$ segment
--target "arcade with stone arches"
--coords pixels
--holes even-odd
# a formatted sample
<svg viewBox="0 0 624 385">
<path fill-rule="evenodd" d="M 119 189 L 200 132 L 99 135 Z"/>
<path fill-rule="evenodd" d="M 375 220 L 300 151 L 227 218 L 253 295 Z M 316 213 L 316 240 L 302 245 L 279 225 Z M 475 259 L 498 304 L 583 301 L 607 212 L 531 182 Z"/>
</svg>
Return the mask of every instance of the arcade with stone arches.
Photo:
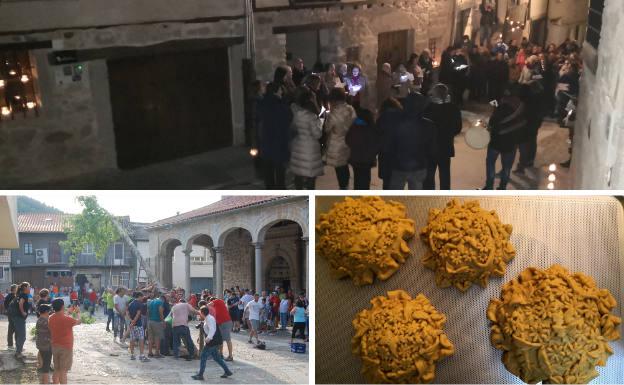
<svg viewBox="0 0 624 385">
<path fill-rule="evenodd" d="M 308 270 L 308 196 L 294 196 L 271 200 L 250 206 L 212 214 L 192 216 L 177 221 L 175 216 L 148 227 L 150 255 L 156 256 L 154 261 L 155 273 L 162 285 L 167 288 L 173 287 L 174 268 L 184 268 L 184 289 L 188 293 L 191 288 L 191 253 L 203 248 L 213 264 L 213 292 L 221 296 L 224 289 L 236 286 L 257 291 L 272 290 L 277 286 L 297 292 L 305 289 L 309 293 Z M 173 264 L 174 256 L 184 258 L 184 264 Z M 236 197 L 227 197 L 224 199 L 236 199 Z"/>
</svg>

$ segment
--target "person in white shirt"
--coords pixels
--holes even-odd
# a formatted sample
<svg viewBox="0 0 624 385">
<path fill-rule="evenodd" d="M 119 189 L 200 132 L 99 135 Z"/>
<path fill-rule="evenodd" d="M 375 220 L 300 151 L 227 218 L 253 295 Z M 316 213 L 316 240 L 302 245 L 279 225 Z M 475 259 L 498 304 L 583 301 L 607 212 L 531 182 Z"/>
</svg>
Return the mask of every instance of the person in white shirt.
<svg viewBox="0 0 624 385">
<path fill-rule="evenodd" d="M 124 343 L 124 336 L 126 327 L 125 319 L 127 304 L 125 297 L 125 289 L 120 287 L 116 291 L 116 293 L 113 299 L 114 307 L 114 316 L 113 323 L 114 337 L 114 341 L 119 335 L 120 343 Z"/>
<path fill-rule="evenodd" d="M 256 343 L 259 343 L 258 333 L 260 325 L 260 313 L 263 308 L 262 304 L 259 300 L 259 295 L 257 292 L 254 296 L 254 300 L 250 302 L 246 305 L 246 308 L 249 312 L 249 317 L 251 328 L 248 342 L 252 344 L 252 339 L 255 335 L 256 339 Z"/>
<path fill-rule="evenodd" d="M 213 316 L 214 312 L 214 305 L 209 305 L 207 306 L 203 306 L 200 310 L 200 316 L 203 320 L 203 329 L 206 336 L 205 339 L 205 345 L 201 353 L 200 362 L 200 369 L 197 375 L 192 376 L 193 379 L 201 381 L 205 379 L 203 376 L 206 366 L 206 362 L 210 356 L 223 368 L 224 373 L 220 378 L 226 378 L 233 375 L 224 361 L 223 357 L 219 352 L 219 348 L 224 343 L 219 329 L 217 326 L 215 317 Z"/>
<path fill-rule="evenodd" d="M 254 297 L 254 296 L 251 295 L 250 290 L 245 290 L 245 294 L 242 296 L 241 301 L 243 311 L 242 322 L 243 325 L 247 325 L 247 319 L 248 319 L 245 315 L 245 311 L 246 307 L 249 302 L 253 301 Z"/>
<path fill-rule="evenodd" d="M 173 348 L 174 358 L 178 360 L 179 356 L 180 338 L 184 338 L 188 349 L 188 354 L 187 361 L 191 361 L 195 353 L 195 347 L 190 334 L 190 331 L 188 327 L 188 318 L 190 314 L 197 314 L 197 311 L 182 298 L 180 302 L 172 307 L 171 312 L 173 319 L 172 327 L 173 341 Z"/>
<path fill-rule="evenodd" d="M 280 315 L 281 330 L 286 330 L 288 323 L 288 321 L 289 317 L 288 312 L 290 301 L 286 298 L 285 298 L 281 300 L 279 309 Z"/>
</svg>

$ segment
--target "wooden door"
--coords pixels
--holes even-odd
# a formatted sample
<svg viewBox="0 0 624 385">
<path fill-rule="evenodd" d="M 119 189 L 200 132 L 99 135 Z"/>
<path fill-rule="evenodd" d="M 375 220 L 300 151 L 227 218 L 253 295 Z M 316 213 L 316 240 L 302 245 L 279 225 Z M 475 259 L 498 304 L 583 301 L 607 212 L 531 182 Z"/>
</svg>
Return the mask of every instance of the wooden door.
<svg viewBox="0 0 624 385">
<path fill-rule="evenodd" d="M 399 31 L 395 31 L 382 33 L 378 34 L 378 45 L 377 70 L 380 71 L 384 62 L 390 63 L 393 70 L 400 64 L 405 64 L 407 60 L 408 38 L 408 30 L 403 30 Z"/>
<path fill-rule="evenodd" d="M 133 57 L 111 60 L 108 63 L 116 147 L 119 168 L 126 169 L 178 158 L 232 145 L 232 131 L 227 47 L 198 51 Z"/>
<path fill-rule="evenodd" d="M 58 242 L 49 242 L 48 249 L 48 262 L 51 263 L 60 263 L 62 262 L 61 255 L 61 250 Z"/>
</svg>

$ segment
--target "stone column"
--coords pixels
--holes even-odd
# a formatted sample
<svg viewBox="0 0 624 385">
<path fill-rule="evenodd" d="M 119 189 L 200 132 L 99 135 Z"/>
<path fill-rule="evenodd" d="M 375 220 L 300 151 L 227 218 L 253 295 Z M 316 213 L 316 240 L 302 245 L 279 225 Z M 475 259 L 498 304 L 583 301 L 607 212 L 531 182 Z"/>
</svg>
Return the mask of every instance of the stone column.
<svg viewBox="0 0 624 385">
<path fill-rule="evenodd" d="M 304 256 L 305 262 L 305 268 L 304 272 L 303 277 L 305 281 L 306 295 L 309 299 L 310 297 L 309 286 L 309 255 L 308 246 L 309 238 L 307 237 L 302 237 L 303 249 Z"/>
<path fill-rule="evenodd" d="M 256 292 L 260 294 L 263 289 L 263 281 L 262 276 L 263 278 L 262 269 L 262 254 L 263 242 L 252 243 L 255 249 L 255 284 Z"/>
<path fill-rule="evenodd" d="M 184 281 L 184 285 L 185 293 L 187 293 L 187 298 L 191 293 L 191 261 L 190 257 L 192 252 L 192 250 L 182 250 L 183 254 L 185 258 L 184 265 L 185 272 Z"/>
<path fill-rule="evenodd" d="M 219 298 L 223 298 L 223 247 L 214 247 L 215 259 L 215 267 L 214 265 L 215 271 L 214 275 L 215 287 L 215 295 Z"/>
</svg>

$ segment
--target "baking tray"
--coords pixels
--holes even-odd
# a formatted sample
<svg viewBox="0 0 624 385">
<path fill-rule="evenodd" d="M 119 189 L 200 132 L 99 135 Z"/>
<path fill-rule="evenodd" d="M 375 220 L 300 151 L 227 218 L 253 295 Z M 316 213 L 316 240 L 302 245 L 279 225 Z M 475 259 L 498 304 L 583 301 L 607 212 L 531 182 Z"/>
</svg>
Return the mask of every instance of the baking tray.
<svg viewBox="0 0 624 385">
<path fill-rule="evenodd" d="M 455 354 L 439 362 L 436 372 L 435 383 L 523 383 L 520 379 L 507 371 L 501 361 L 502 352 L 492 347 L 489 341 L 489 323 L 486 318 L 486 308 L 491 298 L 498 297 L 502 285 L 530 266 L 546 268 L 554 264 L 560 264 L 573 272 L 582 272 L 593 277 L 600 288 L 608 288 L 619 304 L 613 312 L 621 318 L 624 299 L 624 216 L 621 204 L 615 198 L 605 197 L 457 197 L 461 201 L 477 199 L 485 210 L 496 210 L 502 222 L 514 225 L 511 240 L 518 253 L 509 264 L 504 278 L 491 278 L 486 289 L 474 285 L 464 294 L 453 288 L 440 289 L 435 286 L 433 272 L 422 265 L 421 260 L 426 248 L 417 236 L 408 243 L 413 254 L 390 279 L 362 287 L 356 287 L 349 279 L 339 280 L 332 279 L 327 261 L 320 256 L 316 256 L 316 383 L 364 383 L 365 379 L 360 373 L 361 361 L 350 352 L 350 342 L 353 332 L 351 321 L 361 309 L 370 307 L 369 300 L 390 290 L 402 289 L 414 296 L 422 292 L 429 298 L 435 307 L 447 316 L 445 331 L 457 350 Z M 398 201 L 406 205 L 408 217 L 415 220 L 417 231 L 426 224 L 430 207 L 443 208 L 452 197 L 403 196 L 383 198 Z M 622 339 L 609 342 L 615 353 L 607 360 L 607 366 L 597 368 L 600 374 L 592 383 L 624 383 L 624 334 L 621 329 Z M 321 214 L 327 212 L 334 202 L 341 201 L 344 197 L 316 196 L 316 222 Z"/>
</svg>

